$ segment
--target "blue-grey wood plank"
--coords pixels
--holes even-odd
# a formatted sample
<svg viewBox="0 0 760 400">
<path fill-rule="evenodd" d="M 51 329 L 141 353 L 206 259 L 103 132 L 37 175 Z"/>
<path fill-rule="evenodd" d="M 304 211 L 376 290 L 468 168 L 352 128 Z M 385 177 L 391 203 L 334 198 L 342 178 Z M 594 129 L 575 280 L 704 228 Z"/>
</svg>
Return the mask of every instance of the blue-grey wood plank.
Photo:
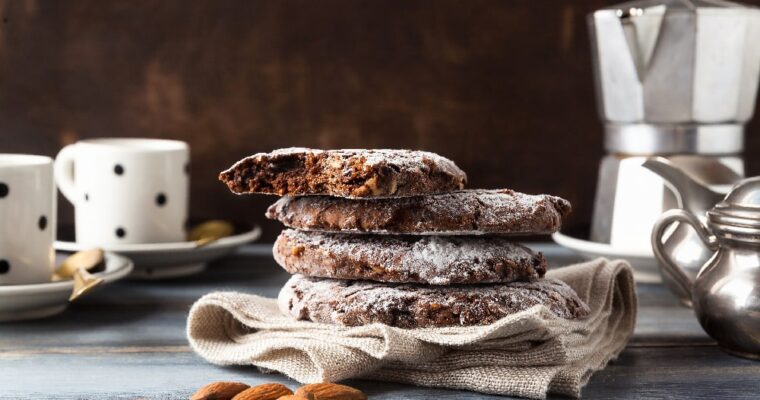
<svg viewBox="0 0 760 400">
<path fill-rule="evenodd" d="M 64 354 L 48 354 L 13 356 L 0 356 L 0 399 L 37 398 L 89 398 L 98 399 L 119 398 L 184 399 L 201 385 L 216 380 L 234 380 L 252 384 L 268 382 L 280 382 L 295 388 L 297 383 L 277 374 L 263 374 L 252 368 L 232 368 L 209 365 L 189 352 L 139 352 L 96 352 L 75 356 Z M 629 398 L 666 399 L 756 399 L 760 389 L 760 363 L 728 356 L 714 346 L 693 346 L 659 348 L 627 348 L 619 359 L 594 375 L 583 392 L 584 398 L 595 399 Z M 484 399 L 497 398 L 476 393 L 415 387 L 398 384 L 356 380 L 348 383 L 365 391 L 374 399 Z"/>
<path fill-rule="evenodd" d="M 208 364 L 190 352 L 184 334 L 186 316 L 191 304 L 202 295 L 215 290 L 236 290 L 273 297 L 289 276 L 272 261 L 270 246 L 248 246 L 240 253 L 212 265 L 203 274 L 167 281 L 134 281 L 117 283 L 87 297 L 59 316 L 43 320 L 0 324 L 0 399 L 31 398 L 184 398 L 203 383 L 220 379 L 236 379 L 250 383 L 278 381 L 296 385 L 282 376 L 261 374 L 252 368 L 221 368 Z M 584 394 L 587 398 L 755 398 L 760 389 L 760 364 L 723 354 L 701 329 L 689 309 L 682 307 L 661 285 L 638 285 L 640 309 L 634 338 L 619 360 L 594 375 Z M 378 399 L 454 398 L 459 399 L 491 398 L 474 393 L 421 388 L 394 384 L 359 381 L 354 383 Z M 545 251 L 553 266 L 565 265 L 579 260 L 568 251 L 549 244 L 539 244 L 540 250 Z"/>
</svg>

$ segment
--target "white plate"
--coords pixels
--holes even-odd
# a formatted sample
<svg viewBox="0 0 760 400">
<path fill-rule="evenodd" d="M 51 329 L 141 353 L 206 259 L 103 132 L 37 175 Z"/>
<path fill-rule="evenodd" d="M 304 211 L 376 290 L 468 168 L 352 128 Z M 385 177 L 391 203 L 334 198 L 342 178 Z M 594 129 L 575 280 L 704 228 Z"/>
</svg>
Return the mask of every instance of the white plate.
<svg viewBox="0 0 760 400">
<path fill-rule="evenodd" d="M 158 279 L 171 278 L 195 274 L 205 269 L 208 262 L 234 252 L 240 246 L 258 239 L 262 233 L 260 227 L 256 226 L 252 230 L 220 239 L 205 246 L 197 247 L 194 242 L 135 244 L 107 245 L 102 248 L 107 251 L 121 254 L 130 258 L 136 266 L 130 277 L 141 279 Z M 94 247 L 82 245 L 76 242 L 56 241 L 55 246 L 56 250 L 74 252 Z"/>
<path fill-rule="evenodd" d="M 562 246 L 574 251 L 581 256 L 587 259 L 592 259 L 600 257 L 611 259 L 623 259 L 628 261 L 634 269 L 634 278 L 637 282 L 648 283 L 661 283 L 662 281 L 657 262 L 652 252 L 640 251 L 625 249 L 617 249 L 605 243 L 593 242 L 573 237 L 558 232 L 551 235 L 555 242 Z"/>
<path fill-rule="evenodd" d="M 69 303 L 68 299 L 73 289 L 73 280 L 52 282 L 33 284 L 11 285 L 0 285 L 0 322 L 41 318 L 57 314 L 65 310 Z M 133 262 L 124 256 L 105 252 L 105 271 L 93 274 L 104 279 L 104 283 L 93 290 L 97 290 L 104 285 L 120 279 L 129 274 L 133 268 Z M 68 254 L 58 254 L 57 263 L 61 262 Z"/>
</svg>

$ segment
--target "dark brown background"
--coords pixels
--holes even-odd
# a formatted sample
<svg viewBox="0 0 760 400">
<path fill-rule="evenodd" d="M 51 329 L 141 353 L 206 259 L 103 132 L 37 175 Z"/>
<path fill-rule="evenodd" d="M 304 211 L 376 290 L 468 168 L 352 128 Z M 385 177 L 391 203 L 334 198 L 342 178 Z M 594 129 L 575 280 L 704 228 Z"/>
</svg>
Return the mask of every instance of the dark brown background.
<svg viewBox="0 0 760 400">
<path fill-rule="evenodd" d="M 597 165 L 602 155 L 602 130 L 596 114 L 585 13 L 616 1 L 529 0 L 513 1 L 355 1 L 351 0 L 289 1 L 76 1 L 0 1 L 0 151 L 55 155 L 59 148 L 82 138 L 108 136 L 160 137 L 187 140 L 192 148 L 192 218 L 199 219 L 218 217 L 263 221 L 263 211 L 274 197 L 235 197 L 216 178 L 218 172 L 245 155 L 287 146 L 430 149 L 454 160 L 469 174 L 471 187 L 509 187 L 531 193 L 545 192 L 560 195 L 572 201 L 575 211 L 568 225 L 586 225 L 591 213 Z M 756 121 L 748 128 L 748 172 L 759 173 L 760 127 Z M 61 199 L 61 222 L 71 222 L 71 207 Z M 266 222 L 268 240 L 279 229 L 275 223 Z"/>
</svg>

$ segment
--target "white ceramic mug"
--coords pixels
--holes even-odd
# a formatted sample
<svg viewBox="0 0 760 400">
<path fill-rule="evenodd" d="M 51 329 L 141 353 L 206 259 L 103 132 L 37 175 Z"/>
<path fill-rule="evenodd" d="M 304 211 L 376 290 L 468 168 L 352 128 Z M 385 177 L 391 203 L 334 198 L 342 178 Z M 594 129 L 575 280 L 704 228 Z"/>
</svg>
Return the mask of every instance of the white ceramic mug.
<svg viewBox="0 0 760 400">
<path fill-rule="evenodd" d="M 13 154 L 0 154 L 0 285 L 38 283 L 50 281 L 54 266 L 55 252 L 53 246 L 55 238 L 56 216 L 56 196 L 53 178 L 53 159 L 44 156 Z"/>
<path fill-rule="evenodd" d="M 185 142 L 171 140 L 127 138 L 105 138 L 84 140 L 63 148 L 55 159 L 55 180 L 62 193 L 75 207 L 75 220 L 76 242 L 87 245 L 104 246 L 112 244 L 177 242 L 186 240 L 185 227 L 188 209 L 189 177 L 188 173 L 189 147 Z"/>
</svg>

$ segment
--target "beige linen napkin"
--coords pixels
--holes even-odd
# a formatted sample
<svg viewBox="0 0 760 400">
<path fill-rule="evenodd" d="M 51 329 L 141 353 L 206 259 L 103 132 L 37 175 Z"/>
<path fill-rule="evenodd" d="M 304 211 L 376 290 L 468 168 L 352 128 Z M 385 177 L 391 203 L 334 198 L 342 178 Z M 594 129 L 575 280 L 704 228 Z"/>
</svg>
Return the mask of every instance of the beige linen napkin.
<svg viewBox="0 0 760 400">
<path fill-rule="evenodd" d="M 409 383 L 414 385 L 460 389 L 489 393 L 537 398 L 544 398 L 548 392 L 579 397 L 581 389 L 593 372 L 602 368 L 622 350 L 633 331 L 636 314 L 636 295 L 630 267 L 626 261 L 596 260 L 549 271 L 547 275 L 565 281 L 590 306 L 591 314 L 582 320 L 566 320 L 555 316 L 542 306 L 535 306 L 486 326 L 413 329 L 401 329 L 378 324 L 351 328 L 293 320 L 279 311 L 275 299 L 232 292 L 211 293 L 198 300 L 190 310 L 187 333 L 192 348 L 209 362 L 221 365 L 254 365 L 263 369 L 278 371 L 300 382 L 308 383 L 358 378 Z"/>
</svg>

